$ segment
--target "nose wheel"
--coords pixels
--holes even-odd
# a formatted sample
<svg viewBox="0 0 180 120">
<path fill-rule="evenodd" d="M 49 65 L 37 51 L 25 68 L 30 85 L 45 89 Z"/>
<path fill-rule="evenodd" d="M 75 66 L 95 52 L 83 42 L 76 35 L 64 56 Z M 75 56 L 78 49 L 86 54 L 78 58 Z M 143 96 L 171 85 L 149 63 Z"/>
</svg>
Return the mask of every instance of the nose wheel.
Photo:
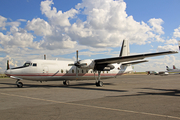
<svg viewBox="0 0 180 120">
<path fill-rule="evenodd" d="M 21 81 L 20 83 L 18 79 L 16 82 L 16 84 L 18 88 L 22 88 L 23 87 L 23 83 Z"/>
</svg>

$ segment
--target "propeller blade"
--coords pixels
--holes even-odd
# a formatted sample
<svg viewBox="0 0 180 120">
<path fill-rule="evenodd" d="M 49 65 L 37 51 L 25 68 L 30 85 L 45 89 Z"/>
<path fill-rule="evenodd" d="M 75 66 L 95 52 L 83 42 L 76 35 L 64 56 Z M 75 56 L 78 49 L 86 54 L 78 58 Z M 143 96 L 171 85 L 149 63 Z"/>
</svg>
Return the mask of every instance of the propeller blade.
<svg viewBox="0 0 180 120">
<path fill-rule="evenodd" d="M 78 76 L 78 69 L 76 65 L 76 79 L 79 79 L 77 78 Z"/>
<path fill-rule="evenodd" d="M 78 60 L 78 49 L 76 52 L 76 59 L 77 63 L 75 63 L 76 69 L 76 79 L 78 79 L 78 66 L 77 68 Z"/>
<path fill-rule="evenodd" d="M 9 60 L 7 60 L 7 70 L 10 69 L 9 64 Z"/>
<path fill-rule="evenodd" d="M 76 60 L 78 63 L 78 49 L 76 52 Z"/>
<path fill-rule="evenodd" d="M 75 66 L 75 64 L 68 64 L 68 66 Z"/>
</svg>

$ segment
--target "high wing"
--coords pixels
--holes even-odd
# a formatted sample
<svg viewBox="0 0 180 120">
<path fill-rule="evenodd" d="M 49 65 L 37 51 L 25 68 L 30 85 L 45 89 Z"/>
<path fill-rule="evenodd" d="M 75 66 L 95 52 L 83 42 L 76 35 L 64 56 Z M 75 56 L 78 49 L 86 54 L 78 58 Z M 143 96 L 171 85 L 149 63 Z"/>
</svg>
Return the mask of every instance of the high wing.
<svg viewBox="0 0 180 120">
<path fill-rule="evenodd" d="M 128 62 L 122 63 L 122 65 L 126 65 L 131 64 L 132 65 L 141 63 L 148 62 L 148 60 L 142 60 L 138 61 Z"/>
<path fill-rule="evenodd" d="M 165 52 L 150 53 L 144 54 L 133 55 L 118 57 L 109 58 L 99 59 L 95 59 L 94 61 L 96 65 L 101 64 L 108 64 L 119 63 L 131 61 L 136 60 L 141 60 L 148 57 L 152 57 L 156 56 L 165 55 L 171 54 L 178 53 L 177 51 L 167 51 Z"/>
</svg>

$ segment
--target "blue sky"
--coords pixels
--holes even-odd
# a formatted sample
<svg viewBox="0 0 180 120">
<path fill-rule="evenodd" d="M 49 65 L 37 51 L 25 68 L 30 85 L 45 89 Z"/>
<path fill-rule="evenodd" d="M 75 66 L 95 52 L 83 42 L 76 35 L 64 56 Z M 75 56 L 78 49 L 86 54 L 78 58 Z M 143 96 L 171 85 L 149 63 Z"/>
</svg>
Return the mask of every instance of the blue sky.
<svg viewBox="0 0 180 120">
<path fill-rule="evenodd" d="M 118 56 L 121 44 L 123 39 L 128 39 L 130 43 L 130 49 L 132 54 L 172 50 L 178 50 L 177 44 L 177 40 L 180 40 L 180 17 L 179 13 L 180 9 L 179 5 L 180 1 L 178 0 L 123 0 L 116 1 L 110 0 L 66 0 L 52 0 L 54 1 L 46 0 L 20 0 L 16 1 L 12 0 L 0 0 L 0 62 L 1 64 L 0 69 L 1 73 L 6 67 L 6 60 L 10 58 L 10 66 L 15 67 L 23 64 L 26 60 L 33 59 L 42 59 L 44 54 L 47 54 L 48 59 L 66 59 L 71 60 L 75 58 L 75 52 L 78 48 L 80 52 L 80 59 L 94 59 Z M 136 65 L 134 71 L 143 71 L 156 69 L 160 71 L 165 69 L 166 64 L 171 67 L 174 63 L 179 68 L 180 57 L 179 54 L 152 58 L 148 58 L 151 62 L 142 64 Z"/>
</svg>

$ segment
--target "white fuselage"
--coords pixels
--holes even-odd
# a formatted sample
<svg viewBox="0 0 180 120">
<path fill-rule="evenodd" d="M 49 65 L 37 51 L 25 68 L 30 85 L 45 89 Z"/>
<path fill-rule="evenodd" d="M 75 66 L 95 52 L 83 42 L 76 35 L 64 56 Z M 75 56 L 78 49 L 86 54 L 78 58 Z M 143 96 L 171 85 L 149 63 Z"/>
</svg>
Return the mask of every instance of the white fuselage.
<svg viewBox="0 0 180 120">
<path fill-rule="evenodd" d="M 73 80 L 88 80 L 97 79 L 98 73 L 94 71 L 92 70 L 94 69 L 84 68 L 78 68 L 77 71 L 78 74 L 76 74 L 76 66 L 69 66 L 67 65 L 75 62 L 71 61 L 65 61 L 47 60 L 32 60 L 25 62 L 26 66 L 19 67 L 10 69 L 5 71 L 5 74 L 9 76 L 12 76 L 12 78 L 29 80 L 44 81 L 54 81 Z M 105 79 L 115 77 L 119 75 L 121 75 L 125 73 L 133 71 L 131 65 L 126 65 L 126 66 L 119 64 L 113 64 L 115 68 L 113 70 L 107 71 L 101 71 L 101 79 Z"/>
<path fill-rule="evenodd" d="M 180 72 L 180 69 L 170 69 L 166 72 Z"/>
</svg>

